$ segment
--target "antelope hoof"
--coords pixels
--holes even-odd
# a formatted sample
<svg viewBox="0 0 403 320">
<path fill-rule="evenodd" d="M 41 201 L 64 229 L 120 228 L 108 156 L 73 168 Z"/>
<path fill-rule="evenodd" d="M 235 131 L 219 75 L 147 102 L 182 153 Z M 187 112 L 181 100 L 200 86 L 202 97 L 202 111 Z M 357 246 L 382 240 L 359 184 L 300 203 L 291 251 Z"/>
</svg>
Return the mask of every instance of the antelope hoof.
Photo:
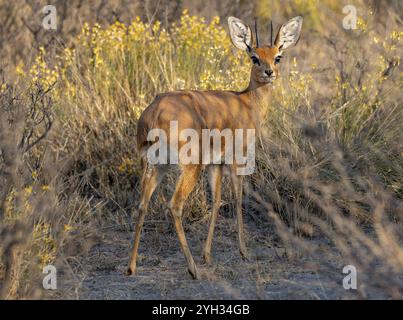
<svg viewBox="0 0 403 320">
<path fill-rule="evenodd" d="M 241 249 L 240 252 L 241 256 L 244 261 L 249 261 L 250 259 L 249 260 L 249 255 L 246 249 Z"/>
<path fill-rule="evenodd" d="M 194 280 L 198 280 L 199 278 L 198 271 L 196 267 L 196 266 L 191 267 L 193 268 L 188 268 L 188 271 Z"/>
<path fill-rule="evenodd" d="M 133 270 L 130 266 L 127 270 L 126 275 L 129 276 L 134 275 L 135 274 L 135 270 Z"/>
</svg>

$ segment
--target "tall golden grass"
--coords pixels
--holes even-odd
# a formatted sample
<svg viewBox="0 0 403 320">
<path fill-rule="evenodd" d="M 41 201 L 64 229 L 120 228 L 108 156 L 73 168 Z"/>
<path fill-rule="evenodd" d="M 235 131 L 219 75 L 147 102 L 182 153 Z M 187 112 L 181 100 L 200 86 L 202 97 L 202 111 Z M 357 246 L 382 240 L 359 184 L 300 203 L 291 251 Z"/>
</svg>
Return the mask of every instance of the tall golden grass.
<svg viewBox="0 0 403 320">
<path fill-rule="evenodd" d="M 0 229 L 2 260 L 0 264 L 1 298 L 39 297 L 42 293 L 38 286 L 42 266 L 48 264 L 69 265 L 78 253 L 90 246 L 99 226 L 114 223 L 130 226 L 132 211 L 139 198 L 140 164 L 135 149 L 136 122 L 141 112 L 157 93 L 179 89 L 201 89 L 240 90 L 246 86 L 249 78 L 250 63 L 243 54 L 233 49 L 224 27 L 218 17 L 209 21 L 185 12 L 178 21 L 165 28 L 158 21 L 148 24 L 137 18 L 128 25 L 118 22 L 105 27 L 85 24 L 71 47 L 59 49 L 57 56 L 50 56 L 43 47 L 32 64 L 17 67 L 18 81 L 1 85 L 0 168 L 1 189 L 0 198 Z M 327 28 L 324 22 L 337 15 L 340 26 L 342 16 L 335 14 L 333 6 L 328 4 L 326 13 L 311 9 L 301 41 L 282 66 L 283 77 L 273 88 L 273 101 L 268 101 L 263 124 L 263 135 L 257 151 L 257 170 L 247 181 L 247 213 L 274 223 L 289 253 L 318 254 L 311 238 L 322 237 L 328 239 L 342 256 L 356 264 L 368 278 L 369 286 L 383 287 L 389 297 L 402 298 L 400 275 L 403 269 L 402 228 L 402 126 L 400 54 L 402 32 L 398 29 L 396 17 L 389 15 L 389 30 L 381 28 L 369 10 L 361 18 L 358 30 L 347 31 L 333 25 Z M 208 211 L 208 197 L 204 182 L 193 192 L 186 209 L 188 221 L 202 218 Z M 173 189 L 169 182 L 151 205 L 154 218 L 161 220 L 165 199 Z M 271 15 L 263 5 L 258 8 L 263 20 Z M 288 6 L 277 15 L 290 15 Z M 313 8 L 324 8 L 313 1 L 308 1 Z M 296 0 L 291 8 L 305 5 Z"/>
</svg>

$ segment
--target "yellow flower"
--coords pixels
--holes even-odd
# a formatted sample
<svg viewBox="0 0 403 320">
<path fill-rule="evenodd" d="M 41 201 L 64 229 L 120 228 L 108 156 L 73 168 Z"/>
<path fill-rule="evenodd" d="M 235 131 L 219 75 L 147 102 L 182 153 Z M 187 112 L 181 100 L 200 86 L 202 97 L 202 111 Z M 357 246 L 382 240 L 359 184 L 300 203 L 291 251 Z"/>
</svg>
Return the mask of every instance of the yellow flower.
<svg viewBox="0 0 403 320">
<path fill-rule="evenodd" d="M 362 30 L 360 31 L 365 31 L 367 29 L 367 25 L 366 21 L 359 17 L 358 17 L 357 21 L 357 25 L 358 29 Z"/>
<path fill-rule="evenodd" d="M 119 172 L 123 172 L 128 171 L 130 172 L 132 165 L 133 167 L 134 161 L 130 159 L 124 158 L 122 163 L 118 168 Z"/>
<path fill-rule="evenodd" d="M 73 226 L 69 225 L 70 224 L 65 224 L 64 227 L 64 231 L 67 232 L 72 231 L 74 229 Z"/>
<path fill-rule="evenodd" d="M 17 66 L 16 67 L 16 71 L 17 75 L 21 76 L 25 76 L 25 71 L 23 69 L 24 66 L 22 62 L 23 61 L 19 62 Z"/>
<path fill-rule="evenodd" d="M 32 194 L 33 188 L 32 186 L 29 186 L 24 189 L 26 195 L 28 196 Z"/>
<path fill-rule="evenodd" d="M 393 31 L 390 36 L 390 38 L 394 41 L 398 41 L 400 40 L 400 36 L 401 38 L 403 35 L 403 31 Z"/>
<path fill-rule="evenodd" d="M 38 174 L 37 171 L 33 170 L 35 171 L 32 171 L 31 175 L 33 179 L 37 179 L 38 178 Z"/>
</svg>

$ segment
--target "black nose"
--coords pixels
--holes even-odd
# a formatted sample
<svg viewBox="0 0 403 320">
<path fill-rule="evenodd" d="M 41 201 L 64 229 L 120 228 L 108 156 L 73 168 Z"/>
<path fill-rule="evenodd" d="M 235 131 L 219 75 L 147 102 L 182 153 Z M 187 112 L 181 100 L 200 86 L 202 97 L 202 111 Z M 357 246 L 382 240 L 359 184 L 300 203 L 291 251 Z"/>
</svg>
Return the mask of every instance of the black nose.
<svg viewBox="0 0 403 320">
<path fill-rule="evenodd" d="M 273 73 L 273 70 L 265 70 L 265 74 L 270 77 Z"/>
</svg>

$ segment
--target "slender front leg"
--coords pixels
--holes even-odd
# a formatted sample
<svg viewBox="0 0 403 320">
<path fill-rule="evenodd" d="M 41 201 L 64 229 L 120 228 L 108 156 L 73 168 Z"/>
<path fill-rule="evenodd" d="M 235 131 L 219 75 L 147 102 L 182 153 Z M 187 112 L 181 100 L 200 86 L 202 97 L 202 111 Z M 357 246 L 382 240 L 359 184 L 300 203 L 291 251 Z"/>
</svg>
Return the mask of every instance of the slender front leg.
<svg viewBox="0 0 403 320">
<path fill-rule="evenodd" d="M 211 248 L 214 231 L 217 217 L 221 202 L 221 194 L 222 172 L 222 166 L 218 165 L 210 165 L 208 168 L 208 178 L 210 185 L 212 193 L 212 207 L 211 218 L 207 237 L 205 245 L 203 254 L 203 258 L 206 264 L 211 264 Z"/>
</svg>

